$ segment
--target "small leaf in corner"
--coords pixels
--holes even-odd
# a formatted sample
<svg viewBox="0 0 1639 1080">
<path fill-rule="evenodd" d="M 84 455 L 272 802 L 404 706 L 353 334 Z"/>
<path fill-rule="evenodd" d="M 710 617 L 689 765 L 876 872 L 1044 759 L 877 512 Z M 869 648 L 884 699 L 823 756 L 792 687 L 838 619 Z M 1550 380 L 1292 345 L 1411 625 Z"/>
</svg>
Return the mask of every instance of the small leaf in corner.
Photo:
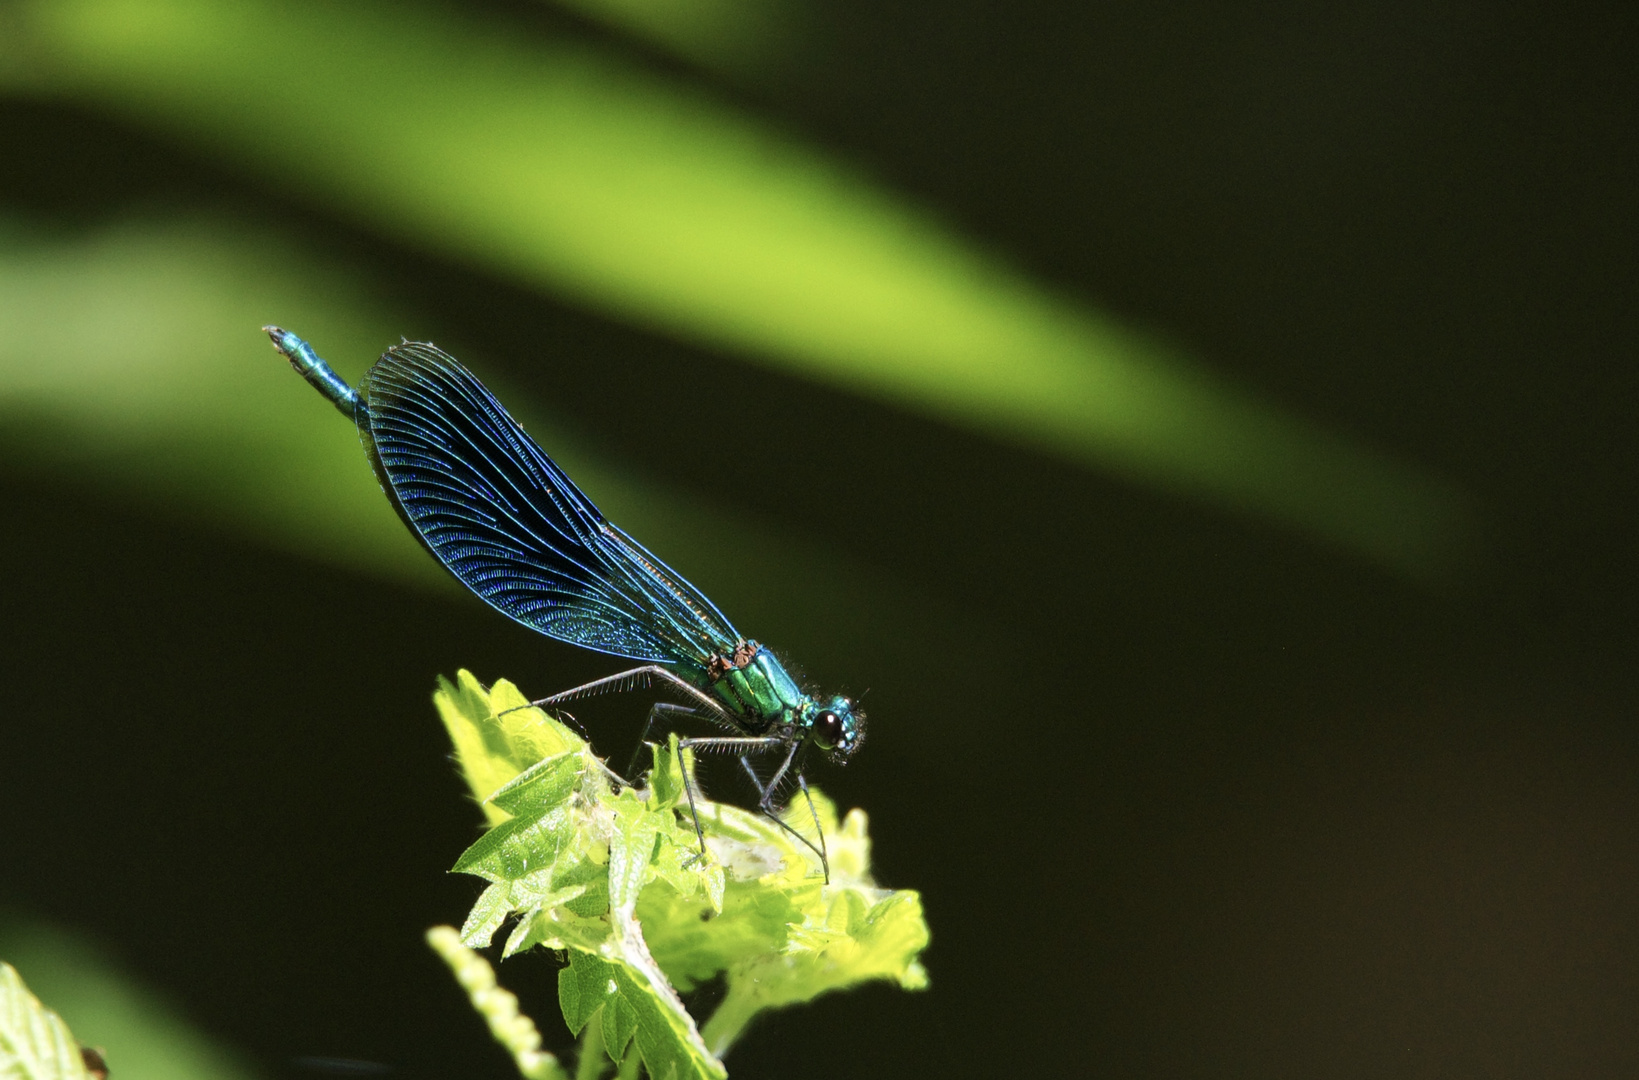
<svg viewBox="0 0 1639 1080">
<path fill-rule="evenodd" d="M 41 1004 L 27 989 L 17 971 L 8 964 L 0 961 L 0 1077 L 17 1077 L 29 1080 L 91 1080 L 87 1058 L 61 1018 Z M 100 1054 L 95 1058 L 100 1065 Z"/>
</svg>

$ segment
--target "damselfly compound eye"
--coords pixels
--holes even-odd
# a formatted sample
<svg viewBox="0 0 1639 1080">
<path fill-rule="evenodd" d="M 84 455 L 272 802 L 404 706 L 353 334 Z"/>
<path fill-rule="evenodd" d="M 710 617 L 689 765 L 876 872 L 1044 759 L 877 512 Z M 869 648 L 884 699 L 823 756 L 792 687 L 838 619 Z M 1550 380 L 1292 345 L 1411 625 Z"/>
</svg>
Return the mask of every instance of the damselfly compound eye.
<svg viewBox="0 0 1639 1080">
<path fill-rule="evenodd" d="M 844 735 L 844 722 L 838 714 L 830 710 L 824 710 L 816 715 L 813 724 L 814 737 L 817 744 L 823 749 L 830 750 L 838 745 Z"/>
</svg>

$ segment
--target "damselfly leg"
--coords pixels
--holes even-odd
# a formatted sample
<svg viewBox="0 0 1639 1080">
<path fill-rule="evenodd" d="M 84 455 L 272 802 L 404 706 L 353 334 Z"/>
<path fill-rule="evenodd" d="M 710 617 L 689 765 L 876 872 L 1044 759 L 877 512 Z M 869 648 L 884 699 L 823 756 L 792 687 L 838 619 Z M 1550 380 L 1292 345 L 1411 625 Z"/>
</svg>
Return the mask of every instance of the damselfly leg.
<svg viewBox="0 0 1639 1080">
<path fill-rule="evenodd" d="M 784 734 L 757 736 L 715 736 L 679 739 L 679 749 L 739 752 L 740 761 L 759 792 L 758 810 L 819 857 L 825 878 L 829 883 L 829 864 L 823 829 L 800 768 L 794 772 L 815 825 L 818 846 L 779 817 L 776 801 L 780 784 L 793 772 L 793 764 L 803 743 Z M 631 776 L 657 722 L 662 718 L 703 718 L 726 727 L 737 727 L 735 720 L 720 703 L 678 675 L 658 665 L 646 665 L 592 681 L 515 708 L 534 707 L 553 710 L 568 702 L 598 695 L 648 688 L 658 682 L 678 691 L 691 702 L 690 706 L 660 701 L 652 705 L 625 776 Z M 691 861 L 703 860 L 707 853 L 696 797 L 697 782 L 686 766 L 681 769 L 700 852 Z M 750 764 L 747 756 L 783 749 L 787 752 L 773 776 L 765 784 Z M 622 784 L 632 782 L 621 776 Z"/>
<path fill-rule="evenodd" d="M 820 859 L 826 883 L 829 883 L 828 853 L 823 828 L 799 764 L 793 771 L 792 764 L 799 745 L 792 743 L 792 748 L 776 774 L 765 785 L 745 756 L 741 756 L 740 763 L 759 791 L 759 811 L 808 848 Z M 780 817 L 776 802 L 779 784 L 789 772 L 793 772 L 810 812 L 819 842 L 817 846 Z"/>
</svg>

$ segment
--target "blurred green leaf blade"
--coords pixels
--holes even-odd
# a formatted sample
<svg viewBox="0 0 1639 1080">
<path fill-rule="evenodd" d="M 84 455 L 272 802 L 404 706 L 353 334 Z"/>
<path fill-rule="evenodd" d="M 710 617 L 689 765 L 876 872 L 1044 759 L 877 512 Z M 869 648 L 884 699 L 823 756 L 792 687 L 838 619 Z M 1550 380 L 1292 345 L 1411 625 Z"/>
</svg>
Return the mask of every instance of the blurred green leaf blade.
<svg viewBox="0 0 1639 1080">
<path fill-rule="evenodd" d="M 9 463 L 159 504 L 251 534 L 280 547 L 427 584 L 441 578 L 383 500 L 349 426 L 315 407 L 314 395 L 251 331 L 273 312 L 294 315 L 333 336 L 352 372 L 395 336 L 361 305 L 356 290 L 319 266 L 295 274 L 280 268 L 281 257 L 297 258 L 281 243 L 201 221 L 177 226 L 131 225 L 69 239 L 19 235 L 0 248 L 0 327 L 0 435 Z"/>
<path fill-rule="evenodd" d="M 761 79 L 777 73 L 779 64 L 799 45 L 799 30 L 809 24 L 807 5 L 794 0 L 573 0 L 557 0 L 558 6 L 568 8 L 715 71 Z"/>
<path fill-rule="evenodd" d="M 189 138 L 419 245 L 425 243 L 626 318 L 1096 465 L 1151 485 L 1297 527 L 1409 573 L 1435 573 L 1450 556 L 1462 516 L 1459 499 L 1441 484 L 1251 398 L 1150 340 L 1039 286 L 823 155 L 703 96 L 579 45 L 515 40 L 493 25 L 412 7 L 208 0 L 57 0 L 27 6 L 32 65 L 34 90 L 80 97 Z"/>
</svg>

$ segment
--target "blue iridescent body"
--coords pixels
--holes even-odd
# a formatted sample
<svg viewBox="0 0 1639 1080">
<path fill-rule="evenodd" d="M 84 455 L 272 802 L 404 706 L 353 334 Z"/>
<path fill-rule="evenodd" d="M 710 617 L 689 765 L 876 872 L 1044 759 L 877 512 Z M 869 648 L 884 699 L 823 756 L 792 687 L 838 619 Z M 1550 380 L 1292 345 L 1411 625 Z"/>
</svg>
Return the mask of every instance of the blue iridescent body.
<svg viewBox="0 0 1639 1080">
<path fill-rule="evenodd" d="M 684 714 L 713 719 L 736 734 L 680 740 L 688 748 L 735 753 L 759 789 L 759 808 L 788 830 L 775 811 L 781 782 L 793 777 L 806 795 L 801 766 L 810 748 L 839 763 L 856 751 L 863 737 L 863 716 L 845 695 L 819 699 L 801 689 L 772 651 L 740 634 L 710 600 L 605 517 L 468 370 L 430 344 L 407 342 L 386 351 L 353 390 L 300 337 L 272 326 L 264 328 L 278 350 L 306 380 L 355 423 L 374 472 L 401 518 L 433 556 L 480 598 L 525 626 L 556 639 L 640 662 L 642 666 L 537 701 L 548 708 L 589 695 L 650 685 L 667 685 L 688 704 L 655 704 L 644 737 L 657 721 Z M 751 756 L 781 754 L 778 766 L 765 782 L 750 764 Z M 829 875 L 822 834 L 818 846 L 796 834 L 818 854 Z"/>
</svg>

